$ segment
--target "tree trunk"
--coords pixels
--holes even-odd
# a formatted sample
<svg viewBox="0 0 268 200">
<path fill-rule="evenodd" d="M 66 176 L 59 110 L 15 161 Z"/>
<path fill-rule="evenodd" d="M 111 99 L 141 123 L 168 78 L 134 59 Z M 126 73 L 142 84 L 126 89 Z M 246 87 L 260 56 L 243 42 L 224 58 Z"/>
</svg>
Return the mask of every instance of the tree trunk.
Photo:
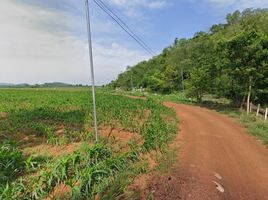
<svg viewBox="0 0 268 200">
<path fill-rule="evenodd" d="M 182 67 L 181 69 L 181 82 L 183 93 L 185 89 L 184 86 L 184 71 Z"/>
<path fill-rule="evenodd" d="M 203 97 L 202 93 L 198 93 L 197 96 L 197 102 L 200 103 L 202 102 L 202 97 Z"/>
<path fill-rule="evenodd" d="M 134 91 L 133 83 L 132 74 L 131 77 L 131 91 Z"/>
<path fill-rule="evenodd" d="M 240 110 L 243 110 L 243 107 L 245 103 L 246 97 L 248 95 L 244 94 L 243 97 L 242 101 L 240 103 Z"/>
<path fill-rule="evenodd" d="M 249 82 L 249 86 L 247 98 L 247 114 L 251 113 L 250 112 L 250 101 L 252 86 L 252 82 L 251 84 L 252 80 L 250 77 Z"/>
</svg>

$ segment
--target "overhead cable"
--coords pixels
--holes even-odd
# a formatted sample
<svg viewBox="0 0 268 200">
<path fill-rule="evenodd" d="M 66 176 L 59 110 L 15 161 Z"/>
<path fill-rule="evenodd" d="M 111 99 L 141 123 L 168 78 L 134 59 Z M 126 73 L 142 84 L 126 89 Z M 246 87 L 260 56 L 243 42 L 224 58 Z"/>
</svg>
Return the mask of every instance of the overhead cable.
<svg viewBox="0 0 268 200">
<path fill-rule="evenodd" d="M 103 1 L 99 0 L 93 0 L 97 6 L 113 19 L 128 35 L 132 38 L 146 51 L 150 54 L 150 55 L 155 56 L 154 53 L 149 46 L 132 31 L 120 17 L 113 12 Z"/>
</svg>

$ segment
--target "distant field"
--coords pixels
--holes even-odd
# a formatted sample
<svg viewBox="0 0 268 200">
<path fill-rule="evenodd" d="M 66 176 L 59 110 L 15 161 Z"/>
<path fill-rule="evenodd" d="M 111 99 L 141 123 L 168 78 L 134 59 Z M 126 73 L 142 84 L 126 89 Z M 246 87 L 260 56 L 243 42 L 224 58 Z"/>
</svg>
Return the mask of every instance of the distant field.
<svg viewBox="0 0 268 200">
<path fill-rule="evenodd" d="M 97 94 L 97 108 L 100 137 L 100 144 L 94 144 L 93 120 L 91 97 L 91 91 L 87 88 L 63 88 L 59 89 L 0 89 L 0 195 L 0 199 L 37 199 L 41 198 L 56 199 L 89 199 L 101 198 L 112 199 L 123 194 L 133 178 L 138 174 L 146 171 L 146 159 L 142 156 L 153 150 L 164 150 L 166 146 L 174 137 L 176 133 L 177 122 L 175 113 L 158 102 L 150 98 L 148 100 L 132 99 L 128 97 L 112 94 L 108 91 L 98 89 Z"/>
</svg>

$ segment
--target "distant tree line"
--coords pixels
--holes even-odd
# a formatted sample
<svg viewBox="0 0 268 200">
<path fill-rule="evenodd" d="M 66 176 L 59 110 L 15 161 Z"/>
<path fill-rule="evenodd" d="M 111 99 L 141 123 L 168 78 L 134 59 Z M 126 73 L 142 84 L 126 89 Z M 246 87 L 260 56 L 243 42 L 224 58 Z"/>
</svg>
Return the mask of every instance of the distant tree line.
<svg viewBox="0 0 268 200">
<path fill-rule="evenodd" d="M 144 61 L 132 67 L 129 67 L 125 72 L 120 74 L 117 79 L 109 84 L 110 87 L 131 90 L 132 87 L 138 88 L 143 87 L 152 92 L 165 93 L 170 93 L 184 90 L 187 95 L 201 101 L 203 96 L 208 93 L 216 95 L 220 97 L 226 97 L 230 99 L 235 103 L 240 104 L 249 100 L 260 103 L 268 103 L 268 9 L 247 9 L 242 12 L 238 11 L 227 15 L 227 23 L 213 25 L 208 32 L 199 32 L 189 39 L 176 39 L 172 45 L 164 49 L 162 53 L 148 61 Z"/>
<path fill-rule="evenodd" d="M 50 88 L 67 87 L 81 87 L 86 86 L 88 85 L 76 84 L 70 84 L 58 82 L 51 82 L 53 83 L 36 84 L 29 84 L 25 83 L 19 84 L 14 84 L 0 83 L 0 88 Z"/>
</svg>

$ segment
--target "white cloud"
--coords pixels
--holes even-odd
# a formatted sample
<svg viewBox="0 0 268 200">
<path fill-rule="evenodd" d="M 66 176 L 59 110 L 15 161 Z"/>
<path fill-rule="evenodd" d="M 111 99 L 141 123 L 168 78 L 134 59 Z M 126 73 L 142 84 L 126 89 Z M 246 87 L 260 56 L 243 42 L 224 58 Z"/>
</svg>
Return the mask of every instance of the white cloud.
<svg viewBox="0 0 268 200">
<path fill-rule="evenodd" d="M 108 0 L 110 4 L 112 4 L 127 8 L 129 7 L 140 6 L 146 8 L 158 9 L 162 8 L 167 5 L 168 1 L 166 0 L 130 0 Z"/>
<path fill-rule="evenodd" d="M 124 71 L 128 65 L 133 65 L 140 61 L 145 60 L 146 60 L 150 57 L 146 54 L 141 54 L 140 52 L 133 50 L 132 51 L 122 46 L 117 43 L 113 43 L 107 48 L 100 44 L 96 44 L 95 47 L 94 56 L 95 65 L 96 79 L 100 79 L 111 80 L 116 78 L 116 75 Z"/>
<path fill-rule="evenodd" d="M 86 38 L 80 36 L 85 30 L 83 17 L 71 13 L 63 10 L 50 9 L 46 7 L 38 6 L 27 3 L 23 3 L 19 0 L 2 0 L 0 3 L 0 22 L 1 26 L 0 37 L 0 82 L 7 82 L 20 83 L 24 82 L 33 83 L 39 83 L 55 81 L 59 81 L 71 83 L 89 83 L 90 77 Z M 129 49 L 118 44 L 110 42 L 105 44 L 98 42 L 94 42 L 94 54 L 96 81 L 98 85 L 107 83 L 111 80 L 127 66 L 148 58 L 138 51 Z"/>
<path fill-rule="evenodd" d="M 216 6 L 221 8 L 228 7 L 232 6 L 233 7 L 237 9 L 253 8 L 257 8 L 262 7 L 260 8 L 268 7 L 268 0 L 203 0 L 204 2 L 209 3 Z"/>
<path fill-rule="evenodd" d="M 149 8 L 154 9 L 159 9 L 165 7 L 167 5 L 166 1 L 153 1 L 155 2 L 150 2 L 148 5 Z"/>
<path fill-rule="evenodd" d="M 167 6 L 170 2 L 167 1 L 169 0 L 108 0 L 108 1 L 111 5 L 115 5 L 121 8 L 121 9 L 125 12 L 123 13 L 129 17 L 141 17 L 141 15 L 140 8 L 147 9 L 161 9 Z"/>
</svg>

